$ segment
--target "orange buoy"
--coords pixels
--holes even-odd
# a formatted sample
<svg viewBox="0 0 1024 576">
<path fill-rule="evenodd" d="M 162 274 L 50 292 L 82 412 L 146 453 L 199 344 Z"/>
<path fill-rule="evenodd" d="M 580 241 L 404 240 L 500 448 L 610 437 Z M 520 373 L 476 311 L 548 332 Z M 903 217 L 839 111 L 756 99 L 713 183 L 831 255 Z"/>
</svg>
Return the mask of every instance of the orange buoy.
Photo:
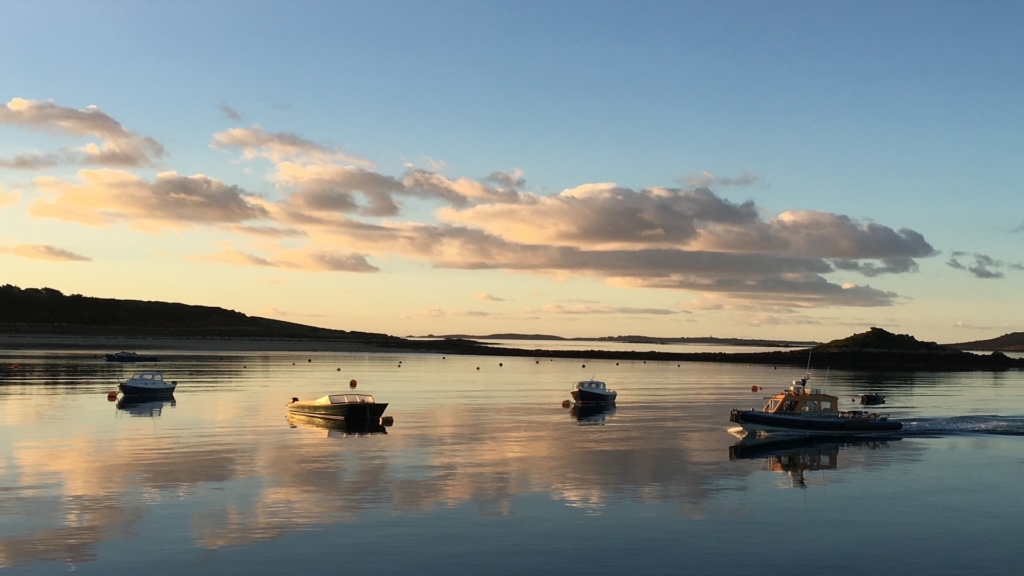
<svg viewBox="0 0 1024 576">
<path fill-rule="evenodd" d="M 116 391 L 110 391 L 107 393 L 107 397 L 108 401 L 116 401 L 118 395 L 118 391 L 114 390 Z"/>
<path fill-rule="evenodd" d="M 758 389 L 759 391 L 763 390 L 763 387 L 760 387 L 759 385 Z"/>
<path fill-rule="evenodd" d="M 562 404 L 560 405 L 564 408 L 568 408 L 571 406 L 571 402 L 568 400 L 563 400 Z"/>
<path fill-rule="evenodd" d="M 17 370 L 20 368 L 20 365 L 16 363 L 12 365 L 12 369 Z"/>
<path fill-rule="evenodd" d="M 356 388 L 357 384 L 357 382 L 355 379 L 351 379 L 349 383 L 350 388 Z"/>
<path fill-rule="evenodd" d="M 755 385 L 750 387 L 752 392 L 756 392 L 758 391 L 758 387 Z"/>
</svg>

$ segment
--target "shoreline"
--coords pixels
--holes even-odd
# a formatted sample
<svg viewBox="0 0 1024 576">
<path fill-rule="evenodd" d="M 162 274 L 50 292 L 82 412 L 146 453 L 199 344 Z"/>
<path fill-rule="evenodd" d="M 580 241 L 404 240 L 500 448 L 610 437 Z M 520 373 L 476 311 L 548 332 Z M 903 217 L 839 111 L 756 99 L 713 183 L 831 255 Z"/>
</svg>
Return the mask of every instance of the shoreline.
<svg viewBox="0 0 1024 576">
<path fill-rule="evenodd" d="M 128 336 L 38 333 L 2 333 L 0 337 L 0 353 L 19 350 L 62 351 L 111 353 L 123 350 L 140 352 L 331 352 L 376 354 L 399 353 L 413 353 L 554 359 L 729 363 L 783 366 L 805 366 L 807 361 L 807 349 L 763 352 L 695 352 L 691 353 L 644 351 L 522 349 L 493 347 L 467 340 L 418 341 L 399 339 L 383 342 L 302 338 Z M 1024 369 L 1024 359 L 1011 358 L 997 353 L 983 356 L 964 352 L 942 353 L 907 351 L 866 350 L 862 351 L 814 351 L 814 365 L 861 371 L 913 372 L 922 371 L 998 371 Z"/>
</svg>

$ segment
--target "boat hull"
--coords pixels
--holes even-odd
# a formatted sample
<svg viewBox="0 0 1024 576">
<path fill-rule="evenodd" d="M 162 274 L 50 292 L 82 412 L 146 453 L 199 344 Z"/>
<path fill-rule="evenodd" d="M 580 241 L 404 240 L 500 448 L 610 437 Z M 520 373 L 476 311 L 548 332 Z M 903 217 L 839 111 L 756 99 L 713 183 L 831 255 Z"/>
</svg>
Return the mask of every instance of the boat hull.
<svg viewBox="0 0 1024 576">
<path fill-rule="evenodd" d="M 571 395 L 576 402 L 583 404 L 609 404 L 614 403 L 617 396 L 616 391 L 597 391 L 580 388 L 571 391 Z"/>
<path fill-rule="evenodd" d="M 146 363 L 159 362 L 160 358 L 157 356 L 135 355 L 113 354 L 105 354 L 105 361 L 109 362 L 130 363 Z"/>
<path fill-rule="evenodd" d="M 172 396 L 176 387 L 175 383 L 159 386 L 137 386 L 126 383 L 120 383 L 118 387 L 125 396 L 138 397 L 163 397 Z"/>
<path fill-rule="evenodd" d="M 379 420 L 382 416 L 388 405 L 387 403 L 362 403 L 328 404 L 318 405 L 311 402 L 294 402 L 287 405 L 288 412 L 296 415 L 333 420 Z"/>
<path fill-rule="evenodd" d="M 850 434 L 882 432 L 891 432 L 901 430 L 903 426 L 899 421 L 885 419 L 828 417 L 791 416 L 774 414 L 751 410 L 747 411 L 732 410 L 730 421 L 738 424 L 748 432 L 782 432 L 802 434 Z"/>
</svg>

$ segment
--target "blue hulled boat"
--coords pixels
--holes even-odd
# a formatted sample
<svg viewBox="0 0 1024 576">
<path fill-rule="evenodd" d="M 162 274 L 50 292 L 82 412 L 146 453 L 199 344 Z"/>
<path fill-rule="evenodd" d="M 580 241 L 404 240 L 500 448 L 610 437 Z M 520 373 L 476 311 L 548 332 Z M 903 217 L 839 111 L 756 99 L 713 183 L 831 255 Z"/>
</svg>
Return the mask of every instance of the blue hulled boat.
<svg viewBox="0 0 1024 576">
<path fill-rule="evenodd" d="M 607 404 L 614 403 L 617 395 L 616 391 L 608 389 L 605 383 L 601 381 L 591 380 L 575 382 L 570 393 L 573 399 L 580 404 Z"/>
<path fill-rule="evenodd" d="M 902 429 L 902 422 L 889 419 L 888 415 L 858 411 L 839 412 L 837 397 L 821 393 L 820 389 L 806 387 L 809 376 L 793 382 L 789 389 L 768 398 L 762 410 L 731 410 L 730 421 L 736 423 L 748 433 L 770 433 L 777 432 L 807 434 L 857 434 L 898 431 Z"/>
</svg>

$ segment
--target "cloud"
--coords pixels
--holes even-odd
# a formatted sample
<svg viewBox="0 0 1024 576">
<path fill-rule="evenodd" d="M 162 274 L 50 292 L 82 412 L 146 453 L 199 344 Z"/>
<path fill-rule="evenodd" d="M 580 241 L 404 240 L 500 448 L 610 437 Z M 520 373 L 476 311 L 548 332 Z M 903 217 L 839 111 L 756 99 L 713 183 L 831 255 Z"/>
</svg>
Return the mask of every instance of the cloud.
<svg viewBox="0 0 1024 576">
<path fill-rule="evenodd" d="M 295 228 L 283 228 L 272 226 L 251 226 L 240 225 L 236 226 L 231 226 L 230 230 L 236 233 L 258 237 L 278 239 L 279 238 L 302 237 L 308 236 L 305 231 Z"/>
<path fill-rule="evenodd" d="M 263 157 L 275 162 L 291 159 L 303 158 L 318 162 L 341 162 L 363 166 L 373 166 L 372 162 L 347 155 L 331 147 L 308 140 L 291 133 L 281 132 L 266 132 L 258 123 L 248 128 L 234 128 L 215 134 L 211 147 L 223 149 L 239 149 L 246 159 Z"/>
<path fill-rule="evenodd" d="M 239 121 L 243 119 L 240 113 L 232 107 L 225 103 L 222 103 L 219 108 L 223 115 L 230 120 Z"/>
<path fill-rule="evenodd" d="M 745 225 L 723 224 L 702 230 L 701 237 L 693 246 L 709 250 L 784 254 L 794 256 L 846 259 L 890 259 L 892 267 L 906 266 L 906 262 L 901 263 L 895 259 L 931 257 L 937 253 L 919 232 L 904 228 L 897 231 L 885 226 L 873 223 L 861 224 L 848 216 L 816 211 L 788 211 L 769 221 L 755 221 Z"/>
<path fill-rule="evenodd" d="M 532 307 L 524 309 L 523 312 L 534 314 L 539 313 L 565 315 L 665 315 L 677 314 L 681 311 L 667 309 L 651 308 L 618 307 L 603 305 L 585 305 L 565 306 L 558 304 L 549 304 L 539 308 Z"/>
<path fill-rule="evenodd" d="M 486 179 L 505 188 L 521 188 L 525 186 L 525 180 L 523 177 L 523 171 L 519 169 L 515 169 L 512 173 L 508 173 L 499 171 L 492 172 Z"/>
<path fill-rule="evenodd" d="M 1000 270 L 1004 268 L 1021 271 L 1024 271 L 1024 265 L 1017 263 L 1009 263 L 998 260 L 986 255 L 977 253 L 973 254 L 973 262 L 966 264 L 961 263 L 958 259 L 968 255 L 967 253 L 960 251 L 954 251 L 949 261 L 945 262 L 948 266 L 954 269 L 966 271 L 972 274 L 979 279 L 1001 279 L 1005 277 L 1005 273 Z"/>
<path fill-rule="evenodd" d="M 282 162 L 277 165 L 274 179 L 281 185 L 296 190 L 287 198 L 286 205 L 292 209 L 315 212 L 358 213 L 367 216 L 393 216 L 399 214 L 399 206 L 392 196 L 396 194 L 408 194 L 406 186 L 398 179 L 354 166 L 343 166 L 334 164 L 320 165 L 302 165 L 290 162 Z M 362 205 L 356 200 L 356 194 L 364 200 Z"/>
<path fill-rule="evenodd" d="M 349 254 L 310 250 L 298 251 L 283 251 L 268 257 L 264 257 L 232 249 L 226 249 L 217 253 L 188 257 L 193 260 L 237 265 L 254 266 L 313 271 L 348 272 L 366 273 L 371 272 L 377 272 L 381 269 L 369 264 L 364 254 Z"/>
<path fill-rule="evenodd" d="M 84 261 L 92 261 L 91 258 L 57 247 L 48 245 L 31 244 L 33 245 L 19 245 L 9 248 L 0 245 L 0 253 L 8 253 L 27 258 L 52 261 L 77 262 Z"/>
<path fill-rule="evenodd" d="M 505 299 L 494 296 L 488 293 L 477 293 L 472 296 L 476 299 L 483 301 L 490 301 L 501 302 L 505 301 Z"/>
<path fill-rule="evenodd" d="M 421 316 L 434 317 L 483 317 L 490 316 L 490 313 L 483 311 L 453 311 L 435 307 L 419 311 Z"/>
<path fill-rule="evenodd" d="M 29 154 L 21 154 L 9 159 L 0 159 L 0 167 L 11 169 L 36 170 L 44 168 L 54 167 L 60 164 L 69 162 L 68 155 L 51 153 L 47 154 L 33 153 Z"/>
<path fill-rule="evenodd" d="M 19 204 L 21 200 L 21 196 L 19 191 L 7 192 L 0 188 L 0 208 L 13 205 Z"/>
<path fill-rule="evenodd" d="M 464 209 L 444 208 L 436 212 L 442 220 L 478 228 L 517 242 L 580 246 L 591 248 L 682 248 L 715 252 L 756 253 L 818 258 L 871 259 L 891 259 L 884 270 L 891 273 L 901 266 L 907 271 L 913 268 L 905 259 L 932 256 L 935 251 L 922 235 L 912 230 L 902 229 L 898 232 L 878 224 L 861 224 L 846 216 L 814 211 L 789 211 L 772 220 L 763 221 L 753 201 L 735 205 L 706 189 L 686 190 L 659 188 L 634 190 L 609 184 L 588 184 L 548 197 L 521 195 L 519 202 L 485 204 Z M 879 268 L 863 267 L 869 273 L 881 273 Z"/>
<path fill-rule="evenodd" d="M 912 258 L 906 257 L 897 257 L 895 258 L 885 258 L 881 260 L 881 266 L 871 262 L 859 262 L 847 259 L 837 259 L 832 261 L 833 266 L 841 270 L 845 270 L 856 271 L 868 277 L 873 277 L 885 274 L 897 274 L 918 271 L 918 264 Z"/>
<path fill-rule="evenodd" d="M 51 101 L 40 101 L 14 98 L 8 103 L 0 107 L 0 124 L 68 136 L 99 138 L 100 145 L 91 142 L 79 148 L 65 148 L 58 154 L 41 154 L 23 155 L 2 162 L 8 167 L 31 168 L 47 167 L 65 163 L 89 164 L 111 167 L 134 167 L 153 166 L 165 153 L 163 146 L 153 138 L 142 136 L 125 128 L 117 121 L 95 106 L 77 109 L 57 105 Z"/>
<path fill-rule="evenodd" d="M 655 247 L 684 246 L 699 238 L 698 228 L 704 224 L 749 223 L 759 219 L 753 202 L 736 205 L 721 199 L 708 190 L 687 191 L 663 188 L 652 188 L 636 191 L 611 184 L 586 184 L 549 197 L 517 194 L 516 202 L 489 203 L 464 209 L 448 208 L 437 211 L 442 220 L 474 226 L 518 242 L 569 245 L 585 244 L 589 247 L 642 246 Z"/>
<path fill-rule="evenodd" d="M 745 171 L 735 178 L 721 177 L 711 172 L 703 171 L 705 172 L 692 173 L 687 175 L 679 180 L 689 186 L 695 188 L 707 187 L 708 188 L 718 185 L 725 186 L 749 186 L 757 184 L 765 185 L 764 180 L 758 175 L 752 172 Z"/>
<path fill-rule="evenodd" d="M 871 277 L 916 272 L 917 260 L 937 253 L 920 233 L 826 212 L 790 210 L 770 219 L 753 201 L 735 203 L 712 192 L 706 185 L 751 185 L 761 180 L 750 172 L 731 179 L 704 173 L 694 189 L 655 187 L 633 189 L 610 183 L 589 183 L 548 196 L 528 191 L 522 171 L 493 172 L 481 180 L 455 178 L 410 166 L 398 177 L 380 173 L 371 162 L 349 156 L 337 148 L 286 132 L 270 132 L 254 125 L 215 133 L 211 147 L 238 151 L 246 159 L 263 158 L 275 163 L 268 176 L 283 198 L 274 202 L 201 175 L 186 177 L 167 171 L 151 181 L 117 170 L 81 170 L 76 183 L 50 178 L 35 179 L 41 196 L 30 205 L 29 214 L 103 226 L 122 222 L 142 231 L 205 225 L 269 239 L 308 237 L 309 246 L 268 256 L 230 250 L 211 257 L 236 264 L 311 270 L 378 271 L 365 257 L 398 255 L 430 263 L 436 267 L 468 270 L 493 269 L 549 275 L 595 277 L 617 286 L 683 290 L 737 301 L 800 308 L 818 306 L 884 306 L 894 304 L 897 294 L 873 287 L 829 282 L 825 277 L 839 269 Z M 434 206 L 434 223 L 401 221 L 398 217 L 414 201 Z"/>
<path fill-rule="evenodd" d="M 238 186 L 229 185 L 202 175 L 181 176 L 174 172 L 159 173 L 154 181 L 149 181 L 125 171 L 108 169 L 90 170 L 79 170 L 77 184 L 51 177 L 41 177 L 34 180 L 42 197 L 33 201 L 28 210 L 31 215 L 98 226 L 126 223 L 132 228 L 146 230 L 187 227 L 193 225 L 237 224 L 246 221 L 268 218 L 269 214 L 262 201 Z"/>
<path fill-rule="evenodd" d="M 347 246 L 372 253 L 397 254 L 428 261 L 439 267 L 463 269 L 498 269 L 560 275 L 571 274 L 600 277 L 612 284 L 622 286 L 689 290 L 704 293 L 731 293 L 743 298 L 753 298 L 762 292 L 781 302 L 789 294 L 798 306 L 829 306 L 833 305 L 878 306 L 890 305 L 897 295 L 868 287 L 842 286 L 830 283 L 821 276 L 834 270 L 829 263 L 819 258 L 797 258 L 768 254 L 720 253 L 674 249 L 606 250 L 586 250 L 576 247 L 512 242 L 480 230 L 461 226 L 406 223 L 377 225 L 344 218 L 308 219 L 306 223 L 315 227 L 319 233 L 337 237 Z"/>
</svg>

